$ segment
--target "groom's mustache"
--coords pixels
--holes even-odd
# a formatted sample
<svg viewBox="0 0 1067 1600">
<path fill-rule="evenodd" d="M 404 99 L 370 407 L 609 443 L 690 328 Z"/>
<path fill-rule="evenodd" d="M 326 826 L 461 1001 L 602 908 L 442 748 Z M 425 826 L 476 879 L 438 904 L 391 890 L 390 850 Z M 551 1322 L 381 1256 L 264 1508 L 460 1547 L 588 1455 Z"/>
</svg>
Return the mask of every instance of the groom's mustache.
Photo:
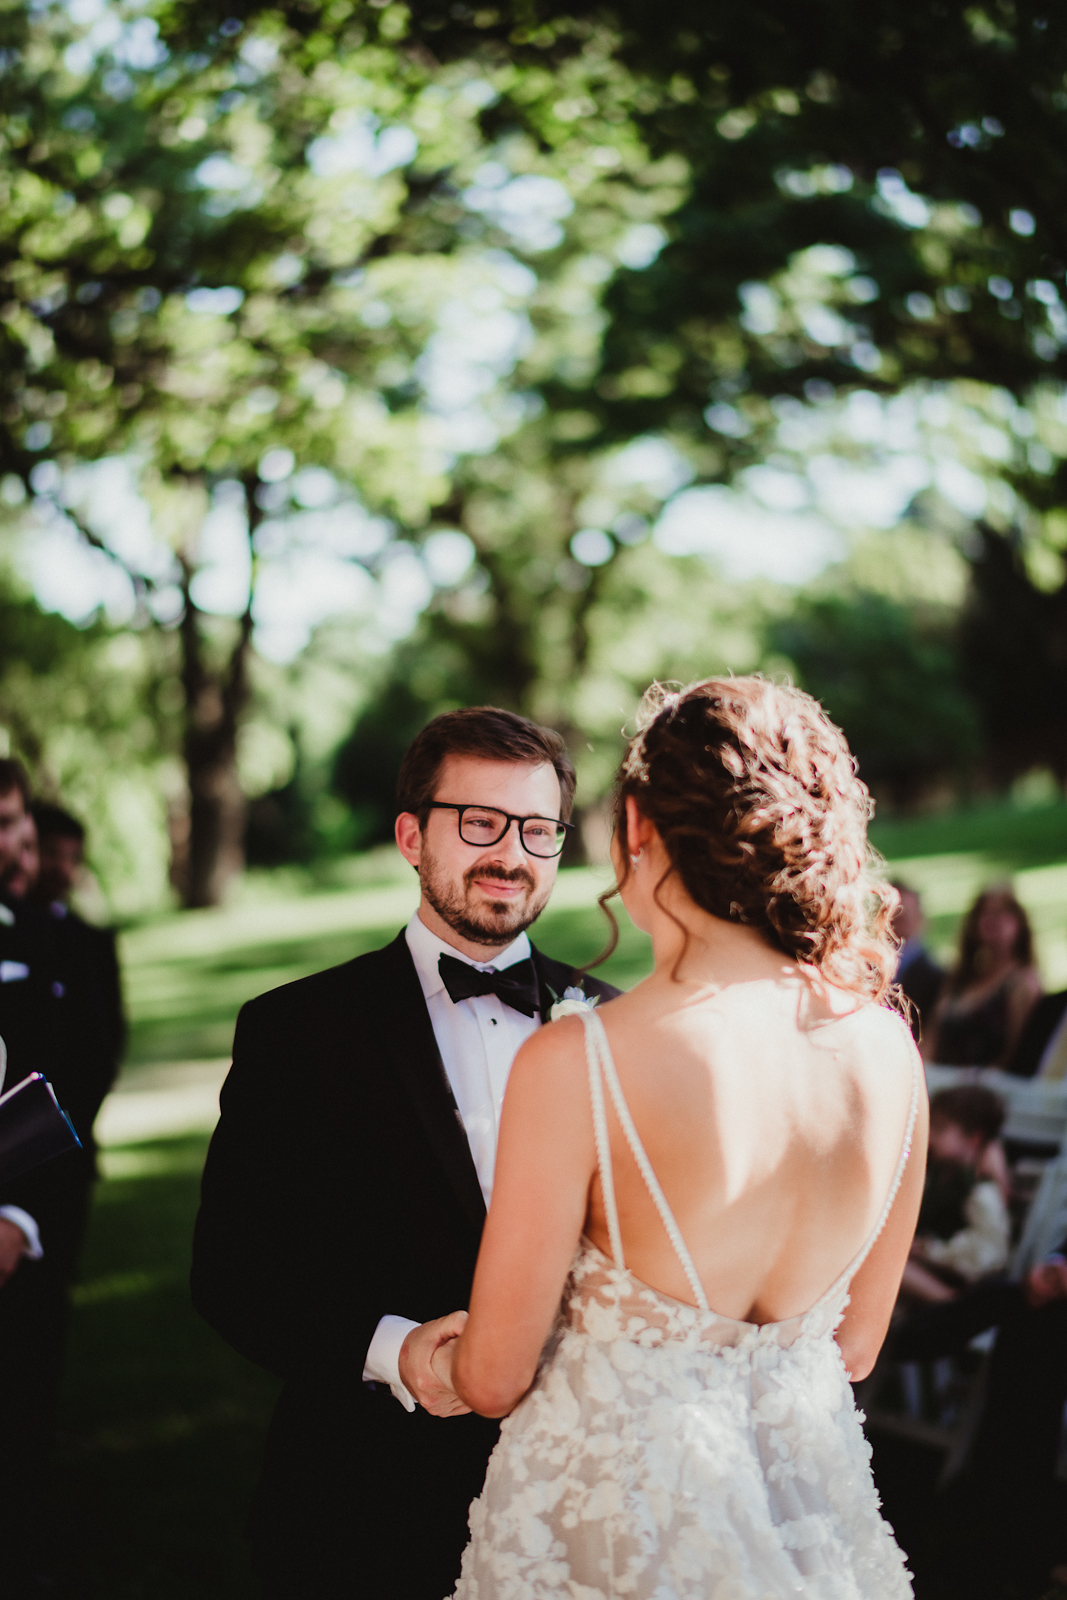
<svg viewBox="0 0 1067 1600">
<path fill-rule="evenodd" d="M 477 879 L 496 879 L 503 882 L 523 883 L 531 890 L 536 888 L 535 880 L 529 870 L 521 866 L 510 870 L 491 863 L 483 867 L 473 867 L 464 874 L 464 882 L 467 889 L 471 889 Z"/>
</svg>

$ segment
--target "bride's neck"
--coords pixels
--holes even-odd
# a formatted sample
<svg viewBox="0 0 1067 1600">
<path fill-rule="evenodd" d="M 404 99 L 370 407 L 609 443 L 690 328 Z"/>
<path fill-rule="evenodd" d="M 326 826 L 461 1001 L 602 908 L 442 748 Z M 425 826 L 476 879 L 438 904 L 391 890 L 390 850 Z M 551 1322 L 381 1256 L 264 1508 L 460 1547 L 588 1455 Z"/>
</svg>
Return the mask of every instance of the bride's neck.
<svg viewBox="0 0 1067 1600">
<path fill-rule="evenodd" d="M 758 930 L 713 916 L 697 906 L 684 891 L 671 893 L 666 883 L 659 894 L 660 904 L 654 912 L 650 929 L 655 972 L 693 985 L 721 984 L 780 973 L 786 961 L 781 952 L 773 949 Z"/>
</svg>

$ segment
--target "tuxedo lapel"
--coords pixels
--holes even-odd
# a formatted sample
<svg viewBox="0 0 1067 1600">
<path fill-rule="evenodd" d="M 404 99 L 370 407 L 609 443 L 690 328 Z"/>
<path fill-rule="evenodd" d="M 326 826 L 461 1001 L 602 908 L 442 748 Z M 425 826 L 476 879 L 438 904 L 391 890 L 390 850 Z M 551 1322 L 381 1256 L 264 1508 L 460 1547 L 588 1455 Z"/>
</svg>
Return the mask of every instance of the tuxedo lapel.
<svg viewBox="0 0 1067 1600">
<path fill-rule="evenodd" d="M 477 1173 L 438 1049 L 422 989 L 403 933 L 382 953 L 389 959 L 392 1014 L 382 1034 L 382 1045 L 465 1212 L 479 1232 L 487 1215 Z"/>
<path fill-rule="evenodd" d="M 540 1017 L 543 1023 L 548 1023 L 552 1006 L 563 997 L 566 988 L 581 981 L 572 968 L 547 956 L 531 944 L 531 954 L 538 983 Z"/>
<path fill-rule="evenodd" d="M 563 998 L 566 989 L 573 986 L 582 990 L 588 998 L 598 997 L 603 1001 L 617 996 L 620 992 L 616 987 L 575 968 L 547 956 L 531 944 L 531 953 L 538 982 L 540 1013 L 542 1022 L 547 1023 L 553 1003 Z"/>
</svg>

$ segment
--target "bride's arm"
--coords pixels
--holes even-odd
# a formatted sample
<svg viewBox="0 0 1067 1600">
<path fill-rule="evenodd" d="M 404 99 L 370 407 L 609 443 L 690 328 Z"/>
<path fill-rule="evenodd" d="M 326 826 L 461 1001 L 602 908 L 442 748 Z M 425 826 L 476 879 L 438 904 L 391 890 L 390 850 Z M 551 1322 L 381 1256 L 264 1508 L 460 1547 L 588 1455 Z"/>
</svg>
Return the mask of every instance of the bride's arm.
<svg viewBox="0 0 1067 1600">
<path fill-rule="evenodd" d="M 473 1410 L 485 1416 L 506 1416 L 532 1383 L 540 1354 L 551 1328 L 585 1219 L 595 1160 L 582 1022 L 570 1017 L 535 1034 L 519 1051 L 510 1077 L 503 1109 L 493 1193 L 476 1269 L 468 1321 L 461 1337 L 448 1349 L 456 1392 Z"/>
<path fill-rule="evenodd" d="M 849 1304 L 836 1335 L 846 1368 L 854 1383 L 870 1375 L 884 1342 L 913 1239 L 922 1198 L 925 1175 L 929 1116 L 928 1100 L 924 1092 L 920 1099 L 909 1159 L 885 1228 L 851 1283 Z"/>
</svg>

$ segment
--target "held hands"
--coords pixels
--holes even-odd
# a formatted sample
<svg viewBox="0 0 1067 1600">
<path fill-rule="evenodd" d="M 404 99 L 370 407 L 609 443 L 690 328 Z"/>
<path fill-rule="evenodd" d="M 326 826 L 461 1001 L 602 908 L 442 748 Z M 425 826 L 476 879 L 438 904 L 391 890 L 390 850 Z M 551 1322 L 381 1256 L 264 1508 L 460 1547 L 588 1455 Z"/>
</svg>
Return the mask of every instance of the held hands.
<svg viewBox="0 0 1067 1600">
<path fill-rule="evenodd" d="M 455 1394 L 455 1388 L 453 1374 L 454 1359 L 457 1347 L 457 1340 L 453 1338 L 445 1343 L 438 1346 L 431 1359 L 431 1367 L 438 1380 Z"/>
<path fill-rule="evenodd" d="M 21 1228 L 4 1216 L 0 1221 L 0 1289 L 4 1286 L 16 1270 L 29 1243 Z"/>
<path fill-rule="evenodd" d="M 467 1311 L 459 1311 L 423 1324 L 411 1331 L 404 1340 L 399 1357 L 399 1374 L 403 1383 L 418 1403 L 433 1416 L 446 1417 L 468 1414 L 470 1409 L 457 1396 L 451 1382 L 452 1344 L 463 1330 L 467 1320 Z"/>
</svg>

